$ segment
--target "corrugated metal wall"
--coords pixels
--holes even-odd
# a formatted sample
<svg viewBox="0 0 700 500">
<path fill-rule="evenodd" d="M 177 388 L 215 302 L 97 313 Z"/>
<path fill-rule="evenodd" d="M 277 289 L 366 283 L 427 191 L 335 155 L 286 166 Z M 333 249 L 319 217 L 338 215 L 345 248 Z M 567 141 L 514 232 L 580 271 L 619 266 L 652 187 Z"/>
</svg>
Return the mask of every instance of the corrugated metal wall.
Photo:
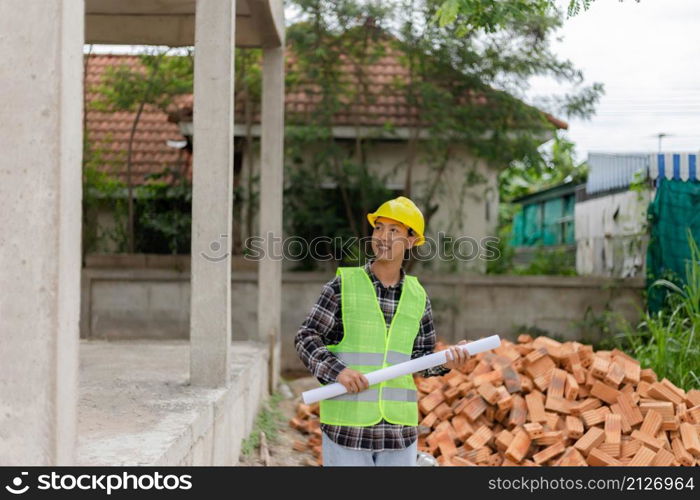
<svg viewBox="0 0 700 500">
<path fill-rule="evenodd" d="M 648 153 L 589 153 L 588 160 L 589 172 L 586 187 L 586 193 L 591 194 L 624 188 L 628 187 L 633 180 L 636 173 L 641 171 L 646 174 L 649 168 L 650 156 Z"/>
</svg>

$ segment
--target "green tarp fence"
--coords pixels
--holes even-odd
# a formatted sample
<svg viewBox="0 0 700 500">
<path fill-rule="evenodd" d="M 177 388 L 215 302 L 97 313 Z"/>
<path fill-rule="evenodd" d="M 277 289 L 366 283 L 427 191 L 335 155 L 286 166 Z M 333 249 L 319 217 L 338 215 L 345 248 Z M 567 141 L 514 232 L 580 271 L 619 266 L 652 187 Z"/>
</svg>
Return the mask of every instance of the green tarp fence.
<svg viewBox="0 0 700 500">
<path fill-rule="evenodd" d="M 700 242 L 700 182 L 675 180 L 660 178 L 655 198 L 649 205 L 648 220 L 650 227 L 650 238 L 647 254 L 647 273 L 648 307 L 651 312 L 656 312 L 663 308 L 667 292 L 665 288 L 660 286 L 650 287 L 655 280 L 665 278 L 679 285 L 684 284 L 686 264 L 690 258 L 690 248 L 687 236 L 689 229 L 696 242 Z"/>
</svg>

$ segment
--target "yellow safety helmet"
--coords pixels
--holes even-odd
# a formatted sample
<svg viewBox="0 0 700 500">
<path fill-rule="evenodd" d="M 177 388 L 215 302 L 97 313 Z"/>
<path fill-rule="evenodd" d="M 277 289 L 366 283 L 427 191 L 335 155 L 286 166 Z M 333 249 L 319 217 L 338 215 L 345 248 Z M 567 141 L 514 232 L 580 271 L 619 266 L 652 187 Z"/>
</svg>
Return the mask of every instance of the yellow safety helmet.
<svg viewBox="0 0 700 500">
<path fill-rule="evenodd" d="M 375 225 L 375 220 L 379 217 L 384 217 L 396 220 L 411 228 L 418 237 L 415 244 L 417 246 L 421 245 L 425 242 L 424 233 L 424 228 L 425 224 L 423 215 L 419 208 L 409 199 L 403 196 L 399 196 L 382 204 L 374 213 L 367 214 L 367 217 L 373 228 Z"/>
</svg>

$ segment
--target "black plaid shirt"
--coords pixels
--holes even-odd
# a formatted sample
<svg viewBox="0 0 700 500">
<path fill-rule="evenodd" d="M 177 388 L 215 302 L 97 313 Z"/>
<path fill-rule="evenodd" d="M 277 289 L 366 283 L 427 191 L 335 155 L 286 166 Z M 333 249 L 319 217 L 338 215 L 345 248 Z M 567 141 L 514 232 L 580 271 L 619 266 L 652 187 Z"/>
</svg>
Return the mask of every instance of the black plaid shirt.
<svg viewBox="0 0 700 500">
<path fill-rule="evenodd" d="M 295 347 L 302 361 L 315 377 L 323 384 L 334 383 L 338 374 L 347 366 L 325 347 L 336 344 L 342 340 L 343 332 L 341 309 L 341 297 L 340 276 L 336 276 L 325 284 L 318 299 L 295 336 Z M 417 427 L 391 424 L 383 420 L 376 425 L 364 427 L 340 426 L 321 424 L 322 430 L 337 444 L 354 449 L 377 451 L 406 448 L 417 439 Z M 363 266 L 374 286 L 388 328 L 398 305 L 406 270 L 400 269 L 400 280 L 396 285 L 385 287 L 371 270 L 372 259 Z M 436 342 L 430 299 L 426 296 L 425 310 L 420 323 L 420 329 L 413 345 L 412 359 L 432 353 Z M 421 372 L 423 376 L 441 375 L 449 372 L 446 368 L 439 366 Z"/>
</svg>

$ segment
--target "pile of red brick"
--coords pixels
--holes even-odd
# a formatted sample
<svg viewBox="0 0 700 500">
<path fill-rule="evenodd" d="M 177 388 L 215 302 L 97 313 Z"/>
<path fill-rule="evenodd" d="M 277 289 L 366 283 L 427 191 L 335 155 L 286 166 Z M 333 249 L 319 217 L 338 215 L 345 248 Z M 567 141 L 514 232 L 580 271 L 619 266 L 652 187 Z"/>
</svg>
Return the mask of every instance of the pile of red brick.
<svg viewBox="0 0 700 500">
<path fill-rule="evenodd" d="M 641 369 L 639 362 L 618 350 L 594 352 L 591 346 L 575 342 L 559 342 L 549 338 L 520 335 L 515 343 L 504 340 L 499 348 L 472 357 L 462 371 L 454 370 L 441 377 L 415 378 L 419 394 L 420 425 L 419 449 L 435 456 L 441 465 L 472 465 L 511 466 L 560 465 L 569 466 L 602 465 L 700 465 L 700 390 L 681 390 L 666 379 L 659 381 L 652 369 Z M 320 432 L 318 420 L 318 406 L 299 405 L 297 415 L 289 424 L 310 435 L 307 443 L 299 442 L 299 448 L 311 447 L 320 464 Z"/>
<path fill-rule="evenodd" d="M 295 440 L 293 444 L 293 449 L 300 452 L 307 451 L 311 451 L 315 458 L 315 463 L 310 463 L 307 465 L 322 465 L 322 457 L 321 434 L 319 415 L 319 404 L 317 403 L 310 405 L 299 403 L 296 409 L 296 416 L 289 421 L 289 425 L 306 436 L 306 440 Z"/>
<path fill-rule="evenodd" d="M 652 369 L 641 369 L 639 362 L 619 350 L 594 352 L 591 346 L 575 342 L 559 342 L 549 338 L 520 335 L 517 344 L 505 341 L 497 349 L 472 357 L 462 371 L 454 370 L 442 377 L 416 378 L 421 416 L 419 449 L 435 455 L 441 465 L 582 465 L 696 465 L 700 458 L 700 390 L 684 391 L 665 379 L 659 382 Z"/>
</svg>

